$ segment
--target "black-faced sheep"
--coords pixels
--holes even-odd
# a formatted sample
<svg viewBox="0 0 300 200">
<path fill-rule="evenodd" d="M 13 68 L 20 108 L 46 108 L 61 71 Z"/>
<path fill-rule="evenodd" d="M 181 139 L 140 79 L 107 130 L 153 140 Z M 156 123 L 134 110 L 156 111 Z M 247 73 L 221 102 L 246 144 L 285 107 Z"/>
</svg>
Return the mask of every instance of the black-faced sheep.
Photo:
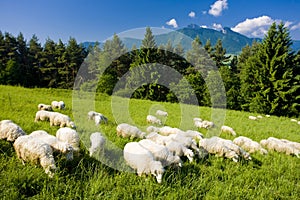
<svg viewBox="0 0 300 200">
<path fill-rule="evenodd" d="M 52 106 L 51 105 L 43 104 L 38 104 L 38 110 L 52 111 L 53 111 Z"/>
</svg>

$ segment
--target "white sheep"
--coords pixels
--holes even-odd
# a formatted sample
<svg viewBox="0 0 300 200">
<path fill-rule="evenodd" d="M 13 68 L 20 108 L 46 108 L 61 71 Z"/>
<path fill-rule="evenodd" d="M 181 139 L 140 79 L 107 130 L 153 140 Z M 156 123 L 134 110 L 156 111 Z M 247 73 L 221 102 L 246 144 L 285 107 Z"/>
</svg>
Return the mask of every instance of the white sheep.
<svg viewBox="0 0 300 200">
<path fill-rule="evenodd" d="M 166 117 L 168 116 L 168 113 L 164 111 L 160 110 L 157 110 L 156 113 L 157 116 L 161 116 Z"/>
<path fill-rule="evenodd" d="M 262 119 L 263 118 L 260 114 L 259 116 L 258 114 L 257 119 Z"/>
<path fill-rule="evenodd" d="M 200 151 L 197 145 L 197 142 L 193 139 L 189 137 L 184 136 L 180 134 L 172 134 L 168 136 L 170 137 L 169 138 L 184 145 L 184 146 L 193 150 L 199 155 L 200 155 Z"/>
<path fill-rule="evenodd" d="M 201 121 L 196 121 L 198 120 L 194 121 L 194 125 L 199 128 L 203 128 L 207 129 L 215 127 L 215 124 L 213 122 L 205 120 Z"/>
<path fill-rule="evenodd" d="M 3 120 L 1 121 L 0 122 L 0 139 L 6 139 L 8 141 L 13 142 L 19 137 L 27 134 L 22 130 L 23 129 L 12 121 L 10 120 Z"/>
<path fill-rule="evenodd" d="M 21 136 L 17 138 L 13 145 L 14 148 L 16 152 L 17 156 L 22 162 L 24 165 L 24 162 L 31 162 L 36 165 L 39 164 L 42 166 L 48 176 L 52 178 L 56 170 L 56 167 L 52 149 L 50 145 L 36 138 L 32 137 L 28 135 L 24 135 L 26 136 Z"/>
<path fill-rule="evenodd" d="M 52 101 L 51 104 L 52 108 L 56 108 L 61 110 L 64 109 L 65 109 L 65 103 L 62 101 Z"/>
<path fill-rule="evenodd" d="M 204 148 L 204 149 L 208 151 L 208 153 L 216 155 L 218 157 L 223 157 L 231 159 L 235 162 L 238 162 L 239 156 L 235 151 L 231 149 L 222 142 L 219 138 L 219 137 L 214 136 L 210 138 L 205 138 L 200 140 L 199 142 L 199 146 Z"/>
<path fill-rule="evenodd" d="M 175 155 L 179 156 L 180 157 L 184 156 L 188 158 L 189 162 L 193 162 L 194 156 L 195 156 L 194 152 L 190 149 L 186 147 L 181 143 L 176 141 L 171 140 L 167 140 L 165 143 L 165 145 L 168 149 L 171 152 Z"/>
<path fill-rule="evenodd" d="M 101 113 L 93 111 L 89 111 L 88 114 L 88 119 L 90 120 L 94 120 L 96 125 L 98 125 L 102 122 L 106 123 L 106 125 L 108 121 L 107 117 L 106 117 Z"/>
<path fill-rule="evenodd" d="M 38 104 L 38 110 L 52 111 L 53 111 L 52 106 L 50 105 L 44 104 L 40 103 L 42 104 Z"/>
<path fill-rule="evenodd" d="M 248 119 L 253 120 L 257 120 L 258 118 L 254 116 L 249 116 Z"/>
<path fill-rule="evenodd" d="M 143 147 L 150 151 L 153 155 L 156 160 L 161 161 L 163 167 L 170 166 L 168 165 L 174 164 L 178 165 L 180 168 L 182 165 L 182 161 L 179 156 L 175 155 L 175 156 L 171 153 L 167 147 L 163 145 L 160 145 L 156 143 L 151 140 L 147 139 L 144 139 L 138 142 L 142 147 Z"/>
<path fill-rule="evenodd" d="M 271 116 L 272 115 L 266 114 L 265 117 L 270 118 Z"/>
<path fill-rule="evenodd" d="M 78 154 L 80 150 L 80 137 L 76 130 L 73 129 L 68 127 L 61 127 L 63 128 L 59 128 L 56 132 L 56 137 L 61 141 L 66 142 L 71 145 L 75 154 Z"/>
<path fill-rule="evenodd" d="M 148 150 L 144 148 L 137 142 L 130 142 L 125 145 L 123 153 L 124 157 L 125 160 L 130 167 L 137 171 L 138 176 L 142 176 L 144 174 L 151 174 L 155 176 L 158 183 L 162 183 L 162 177 L 165 170 L 161 162 L 160 161 L 156 161 L 152 153 Z"/>
<path fill-rule="evenodd" d="M 161 128 L 153 126 L 148 126 L 146 130 L 148 133 L 155 132 L 159 132 L 159 129 Z"/>
<path fill-rule="evenodd" d="M 300 150 L 287 143 L 284 142 L 277 138 L 272 137 L 268 137 L 270 138 L 262 140 L 261 139 L 260 144 L 270 150 L 277 151 L 277 152 L 286 153 L 288 155 L 294 155 L 299 158 L 300 158 L 299 153 L 300 155 Z"/>
<path fill-rule="evenodd" d="M 292 119 L 289 121 L 293 122 L 297 122 L 297 120 L 296 119 Z"/>
<path fill-rule="evenodd" d="M 239 146 L 233 143 L 233 141 L 221 138 L 219 138 L 220 142 L 224 143 L 222 144 L 234 151 L 240 156 L 244 158 L 246 160 L 250 160 L 252 159 L 250 154 L 242 148 Z"/>
<path fill-rule="evenodd" d="M 89 150 L 90 156 L 94 156 L 92 155 L 96 152 L 100 152 L 99 153 L 101 156 L 104 152 L 104 148 L 106 143 L 106 140 L 103 135 L 99 132 L 95 132 L 90 135 L 90 146 Z"/>
<path fill-rule="evenodd" d="M 200 122 L 204 121 L 200 118 L 193 118 L 193 121 L 196 122 L 196 121 Z"/>
<path fill-rule="evenodd" d="M 125 138 L 128 137 L 132 138 L 130 139 L 137 138 L 145 138 L 146 134 L 147 133 L 143 132 L 138 128 L 136 126 L 130 125 L 126 123 L 123 123 L 119 124 L 116 128 L 118 137 L 119 136 L 121 136 Z"/>
<path fill-rule="evenodd" d="M 291 141 L 286 139 L 281 139 L 282 142 L 283 140 L 283 142 L 288 144 L 295 148 L 300 150 L 300 143 L 298 142 Z"/>
<path fill-rule="evenodd" d="M 40 130 L 36 130 L 38 131 L 34 131 L 29 135 L 32 137 L 40 140 L 50 145 L 54 152 L 59 152 L 65 155 L 67 160 L 73 160 L 73 149 L 71 145 L 69 143 L 61 141 L 56 137 L 47 133 L 46 131 Z"/>
<path fill-rule="evenodd" d="M 52 112 L 52 114 L 50 114 L 50 126 L 58 126 L 63 127 L 68 126 L 66 127 L 76 128 L 75 123 L 72 121 L 71 121 L 70 117 L 64 114 L 56 112 Z"/>
<path fill-rule="evenodd" d="M 41 121 L 48 121 L 50 120 L 50 116 L 55 112 L 52 112 L 44 110 L 40 110 L 36 112 L 35 119 L 34 121 L 36 122 Z"/>
<path fill-rule="evenodd" d="M 152 115 L 147 115 L 146 119 L 147 123 L 154 124 L 162 125 L 162 124 L 161 120 L 156 117 Z"/>
<path fill-rule="evenodd" d="M 191 130 L 187 130 L 187 131 L 177 133 L 186 137 L 190 137 L 191 138 L 200 140 L 200 139 L 204 138 L 204 135 L 201 133 L 197 131 Z"/>
<path fill-rule="evenodd" d="M 268 151 L 261 146 L 258 142 L 254 141 L 251 139 L 247 137 L 243 136 L 239 136 L 233 140 L 233 143 L 241 147 L 250 153 L 260 152 L 260 153 L 264 155 L 269 153 L 268 152 Z"/>
<path fill-rule="evenodd" d="M 225 133 L 229 133 L 233 136 L 236 136 L 236 133 L 232 127 L 227 126 L 223 125 L 221 128 L 221 132 Z"/>
<path fill-rule="evenodd" d="M 158 127 L 150 126 L 147 128 L 147 132 L 156 132 L 162 135 L 167 136 L 173 134 L 180 133 L 178 132 L 183 132 L 183 131 L 177 128 L 173 128 L 169 126 Z"/>
<path fill-rule="evenodd" d="M 146 137 L 146 139 L 149 139 L 157 143 L 157 144 L 164 145 L 172 139 L 168 136 L 165 136 L 161 135 L 156 132 L 153 132 L 149 133 Z"/>
</svg>

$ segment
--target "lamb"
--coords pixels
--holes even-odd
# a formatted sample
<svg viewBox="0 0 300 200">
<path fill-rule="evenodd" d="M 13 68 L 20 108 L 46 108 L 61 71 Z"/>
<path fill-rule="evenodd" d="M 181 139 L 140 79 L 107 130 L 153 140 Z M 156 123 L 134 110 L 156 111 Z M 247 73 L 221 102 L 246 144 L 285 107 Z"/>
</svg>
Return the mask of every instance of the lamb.
<svg viewBox="0 0 300 200">
<path fill-rule="evenodd" d="M 3 120 L 1 121 L 0 122 L 0 139 L 5 139 L 10 142 L 14 142 L 17 138 L 23 135 L 26 135 L 26 133 L 22 130 L 23 129 L 12 121 L 10 120 Z"/>
<path fill-rule="evenodd" d="M 180 168 L 182 165 L 182 161 L 179 156 L 175 156 L 170 152 L 168 148 L 163 145 L 156 144 L 156 143 L 151 140 L 147 139 L 144 139 L 138 142 L 142 147 L 143 147 L 150 151 L 153 155 L 156 160 L 161 161 L 161 162 L 163 166 L 164 167 L 168 166 L 172 164 L 177 164 Z"/>
<path fill-rule="evenodd" d="M 169 151 L 173 153 L 173 155 L 176 155 L 180 157 L 185 156 L 188 158 L 189 162 L 193 162 L 194 156 L 195 156 L 193 151 L 190 149 L 186 147 L 181 143 L 176 141 L 171 140 L 167 140 L 165 143 L 165 145 L 168 149 Z"/>
<path fill-rule="evenodd" d="M 164 111 L 160 110 L 157 110 L 156 113 L 157 116 L 161 116 L 166 117 L 168 116 L 168 113 Z"/>
<path fill-rule="evenodd" d="M 268 137 L 270 138 L 262 140 L 261 139 L 260 144 L 270 150 L 273 150 L 278 152 L 285 153 L 288 155 L 294 155 L 298 158 L 300 158 L 299 153 L 300 155 L 300 150 L 287 143 L 284 142 L 277 138 L 272 137 Z"/>
<path fill-rule="evenodd" d="M 52 101 L 51 104 L 52 108 L 56 108 L 61 110 L 64 109 L 65 109 L 65 103 L 62 101 Z"/>
<path fill-rule="evenodd" d="M 231 159 L 235 162 L 238 162 L 239 156 L 236 152 L 228 147 L 222 142 L 221 141 L 219 137 L 214 136 L 210 138 L 205 138 L 199 141 L 199 146 L 202 147 L 208 151 L 208 153 L 216 155 L 218 157 L 223 157 Z"/>
<path fill-rule="evenodd" d="M 268 154 L 268 151 L 261 146 L 258 142 L 254 141 L 251 139 L 247 137 L 243 136 L 239 136 L 233 140 L 233 143 L 241 147 L 250 153 L 254 153 L 258 151 L 263 155 Z"/>
<path fill-rule="evenodd" d="M 248 118 L 251 120 L 257 120 L 258 118 L 254 116 L 249 116 Z"/>
<path fill-rule="evenodd" d="M 56 133 L 56 138 L 61 141 L 64 142 L 65 142 L 71 145 L 75 154 L 78 154 L 80 150 L 80 137 L 76 130 L 73 129 L 68 127 L 61 127 L 63 128 L 59 128 Z"/>
<path fill-rule="evenodd" d="M 156 161 L 150 151 L 144 148 L 137 142 L 130 142 L 125 145 L 123 153 L 124 157 L 125 160 L 130 167 L 137 171 L 138 176 L 142 176 L 144 174 L 151 174 L 155 176 L 158 183 L 162 183 L 162 177 L 165 170 L 161 162 L 160 161 Z"/>
<path fill-rule="evenodd" d="M 50 145 L 38 139 L 28 135 L 24 135 L 17 138 L 13 145 L 14 148 L 16 152 L 17 156 L 22 162 L 24 165 L 24 162 L 31 162 L 36 165 L 39 163 L 43 168 L 44 169 L 46 174 L 51 178 L 53 177 L 56 170 L 55 160 L 54 160 L 52 148 L 51 149 Z"/>
<path fill-rule="evenodd" d="M 108 121 L 107 116 L 106 118 L 103 114 L 93 111 L 89 111 L 88 114 L 88 119 L 90 120 L 94 120 L 96 125 L 98 125 L 102 122 L 106 123 L 106 125 Z"/>
<path fill-rule="evenodd" d="M 162 125 L 162 124 L 161 120 L 156 117 L 152 115 L 147 115 L 146 120 L 148 123 Z"/>
<path fill-rule="evenodd" d="M 52 114 L 50 114 L 50 126 L 58 126 L 63 127 L 68 126 L 66 127 L 76 128 L 75 123 L 72 121 L 71 121 L 70 117 L 61 113 L 56 112 L 52 112 Z"/>
<path fill-rule="evenodd" d="M 134 126 L 124 123 L 120 124 L 119 124 L 116 129 L 117 131 L 117 135 L 120 136 L 125 137 L 123 138 L 130 137 L 131 139 L 136 138 L 145 138 L 146 134 L 146 133 L 141 131 L 140 129 L 135 126 Z"/>
<path fill-rule="evenodd" d="M 53 111 L 52 107 L 53 106 L 44 104 L 40 103 L 42 104 L 38 104 L 38 110 L 52 111 Z"/>
<path fill-rule="evenodd" d="M 90 135 L 90 145 L 89 152 L 91 157 L 92 157 L 94 153 L 98 151 L 101 154 L 105 153 L 104 152 L 104 148 L 106 141 L 106 140 L 102 135 L 100 132 L 95 132 Z"/>
<path fill-rule="evenodd" d="M 36 139 L 38 139 L 50 145 L 54 152 L 59 152 L 66 155 L 66 159 L 69 160 L 73 160 L 73 149 L 71 145 L 69 143 L 61 141 L 57 138 L 54 136 L 49 134 L 45 131 L 41 130 L 36 130 L 38 131 L 34 131 L 29 135 L 32 137 Z"/>
<path fill-rule="evenodd" d="M 36 112 L 35 119 L 34 121 L 36 122 L 41 121 L 48 121 L 50 120 L 50 116 L 55 112 L 52 112 L 44 110 L 40 110 Z"/>
<path fill-rule="evenodd" d="M 225 133 L 229 133 L 233 136 L 236 136 L 236 133 L 232 127 L 227 126 L 223 125 L 221 128 L 221 131 Z"/>
</svg>

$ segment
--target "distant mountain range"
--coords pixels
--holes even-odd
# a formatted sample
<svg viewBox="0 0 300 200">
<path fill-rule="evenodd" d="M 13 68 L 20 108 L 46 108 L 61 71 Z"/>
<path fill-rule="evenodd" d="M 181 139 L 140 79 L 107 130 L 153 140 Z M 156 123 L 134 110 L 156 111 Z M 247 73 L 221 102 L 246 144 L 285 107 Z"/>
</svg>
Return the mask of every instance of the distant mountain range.
<svg viewBox="0 0 300 200">
<path fill-rule="evenodd" d="M 172 44 L 176 44 L 180 43 L 185 50 L 189 50 L 191 47 L 191 41 L 198 36 L 204 46 L 209 38 L 212 46 L 214 46 L 219 38 L 222 40 L 222 44 L 228 54 L 238 54 L 241 52 L 242 48 L 246 46 L 247 44 L 250 45 L 255 41 L 260 42 L 263 40 L 259 38 L 250 38 L 246 36 L 236 32 L 232 31 L 230 28 L 226 27 L 223 30 L 219 31 L 212 29 L 207 28 L 203 28 L 195 24 L 191 24 L 191 25 L 173 32 L 170 32 L 165 34 L 155 35 L 155 40 L 157 45 L 165 45 L 169 40 L 172 41 Z M 134 44 L 138 49 L 141 45 L 142 39 L 131 38 L 125 37 L 127 38 L 121 38 L 125 46 L 130 50 Z M 300 41 L 293 41 L 292 49 L 296 51 L 300 50 Z M 87 47 L 90 45 L 94 45 L 96 42 L 84 42 L 82 46 Z M 183 35 L 179 34 L 182 33 Z"/>
</svg>

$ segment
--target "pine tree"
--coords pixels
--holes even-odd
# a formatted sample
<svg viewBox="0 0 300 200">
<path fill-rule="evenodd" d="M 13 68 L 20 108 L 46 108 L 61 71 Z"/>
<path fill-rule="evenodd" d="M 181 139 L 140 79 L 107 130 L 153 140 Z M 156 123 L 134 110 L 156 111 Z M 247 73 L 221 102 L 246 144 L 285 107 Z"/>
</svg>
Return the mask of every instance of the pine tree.
<svg viewBox="0 0 300 200">
<path fill-rule="evenodd" d="M 146 33 L 145 33 L 143 41 L 142 39 L 142 44 L 141 48 L 152 48 L 156 49 L 157 47 L 154 36 L 153 37 L 152 31 L 150 27 L 147 27 L 146 29 Z"/>
<path fill-rule="evenodd" d="M 226 65 L 227 61 L 228 62 L 230 58 L 230 56 L 226 56 L 226 50 L 223 48 L 222 41 L 221 39 L 218 39 L 216 44 L 213 49 L 214 49 L 210 54 L 212 58 L 215 62 L 216 65 L 219 69 L 222 66 Z"/>
</svg>

